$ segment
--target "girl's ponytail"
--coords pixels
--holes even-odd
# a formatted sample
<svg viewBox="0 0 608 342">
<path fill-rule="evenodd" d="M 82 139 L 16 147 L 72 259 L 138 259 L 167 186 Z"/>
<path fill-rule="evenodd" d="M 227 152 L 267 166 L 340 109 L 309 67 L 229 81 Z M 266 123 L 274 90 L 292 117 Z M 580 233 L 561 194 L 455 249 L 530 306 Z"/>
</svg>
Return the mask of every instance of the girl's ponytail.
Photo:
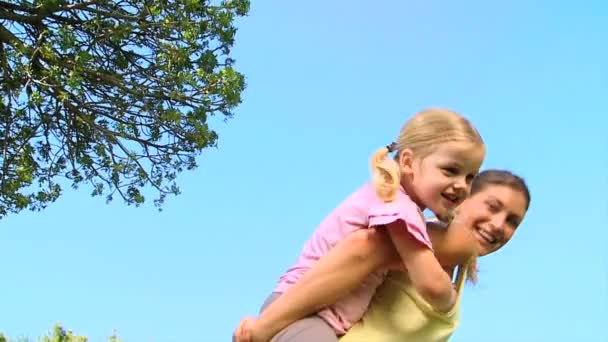
<svg viewBox="0 0 608 342">
<path fill-rule="evenodd" d="M 380 149 L 373 154 L 370 161 L 370 164 L 372 172 L 372 183 L 376 191 L 377 196 L 385 202 L 390 202 L 395 199 L 400 186 L 400 173 L 399 166 L 396 161 L 388 157 L 389 153 L 396 151 L 396 142 Z"/>
</svg>

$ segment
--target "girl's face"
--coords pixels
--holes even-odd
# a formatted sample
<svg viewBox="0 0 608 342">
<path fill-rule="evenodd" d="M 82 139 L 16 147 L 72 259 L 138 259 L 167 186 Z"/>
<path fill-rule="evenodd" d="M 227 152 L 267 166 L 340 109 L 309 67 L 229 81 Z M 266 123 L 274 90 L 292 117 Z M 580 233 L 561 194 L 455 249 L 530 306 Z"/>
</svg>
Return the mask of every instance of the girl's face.
<svg viewBox="0 0 608 342">
<path fill-rule="evenodd" d="M 472 180 L 478 172 L 485 156 L 485 149 L 483 145 L 458 142 L 452 142 L 439 145 L 429 155 L 419 158 L 408 150 L 403 151 L 400 155 L 400 167 L 407 184 L 404 184 L 414 201 L 422 208 L 428 208 L 440 218 L 447 218 L 451 213 L 469 194 Z"/>
<path fill-rule="evenodd" d="M 457 225 L 471 230 L 477 245 L 477 250 L 480 256 L 486 255 L 495 252 L 503 246 L 511 239 L 517 228 L 523 219 L 526 213 L 527 200 L 522 192 L 505 185 L 488 184 L 479 191 L 466 199 L 458 209 L 453 221 L 451 225 Z"/>
</svg>

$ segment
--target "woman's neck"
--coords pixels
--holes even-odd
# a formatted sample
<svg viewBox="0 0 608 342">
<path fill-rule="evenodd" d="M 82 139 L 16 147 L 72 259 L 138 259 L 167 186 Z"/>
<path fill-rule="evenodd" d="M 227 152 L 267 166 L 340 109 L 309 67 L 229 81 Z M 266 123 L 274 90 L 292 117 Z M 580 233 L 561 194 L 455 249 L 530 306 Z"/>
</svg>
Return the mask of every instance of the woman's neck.
<svg viewBox="0 0 608 342">
<path fill-rule="evenodd" d="M 455 234 L 457 229 L 463 229 L 459 227 L 446 228 L 436 223 L 431 222 L 427 224 L 427 228 L 432 244 L 435 255 L 444 269 L 452 274 L 456 266 L 464 264 L 470 259 L 470 242 L 462 238 L 462 234 Z"/>
</svg>

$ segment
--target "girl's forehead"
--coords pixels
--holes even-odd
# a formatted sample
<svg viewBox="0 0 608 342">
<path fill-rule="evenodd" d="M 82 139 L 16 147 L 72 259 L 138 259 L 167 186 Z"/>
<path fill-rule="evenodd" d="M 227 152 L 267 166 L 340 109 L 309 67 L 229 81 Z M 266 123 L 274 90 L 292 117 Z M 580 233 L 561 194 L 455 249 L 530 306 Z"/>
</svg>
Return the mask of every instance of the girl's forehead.
<svg viewBox="0 0 608 342">
<path fill-rule="evenodd" d="M 452 142 L 448 143 L 442 144 L 432 151 L 426 158 L 441 162 L 452 162 L 460 164 L 463 166 L 468 166 L 474 169 L 478 169 L 485 158 L 485 149 L 483 145 L 461 142 Z"/>
</svg>

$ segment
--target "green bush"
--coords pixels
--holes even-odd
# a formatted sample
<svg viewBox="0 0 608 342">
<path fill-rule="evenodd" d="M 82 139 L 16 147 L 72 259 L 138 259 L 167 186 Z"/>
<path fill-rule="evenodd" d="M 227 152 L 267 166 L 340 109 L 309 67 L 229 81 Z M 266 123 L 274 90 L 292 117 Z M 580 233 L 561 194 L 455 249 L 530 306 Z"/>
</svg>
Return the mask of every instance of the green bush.
<svg viewBox="0 0 608 342">
<path fill-rule="evenodd" d="M 38 338 L 37 342 L 87 342 L 88 338 L 84 336 L 80 336 L 75 334 L 69 330 L 66 331 L 60 324 L 56 324 L 52 331 L 49 335 Z M 0 332 L 0 342 L 32 342 L 35 341 L 28 338 L 19 338 L 15 340 L 7 338 Z M 109 338 L 108 336 L 108 342 L 121 342 L 114 332 Z"/>
</svg>

